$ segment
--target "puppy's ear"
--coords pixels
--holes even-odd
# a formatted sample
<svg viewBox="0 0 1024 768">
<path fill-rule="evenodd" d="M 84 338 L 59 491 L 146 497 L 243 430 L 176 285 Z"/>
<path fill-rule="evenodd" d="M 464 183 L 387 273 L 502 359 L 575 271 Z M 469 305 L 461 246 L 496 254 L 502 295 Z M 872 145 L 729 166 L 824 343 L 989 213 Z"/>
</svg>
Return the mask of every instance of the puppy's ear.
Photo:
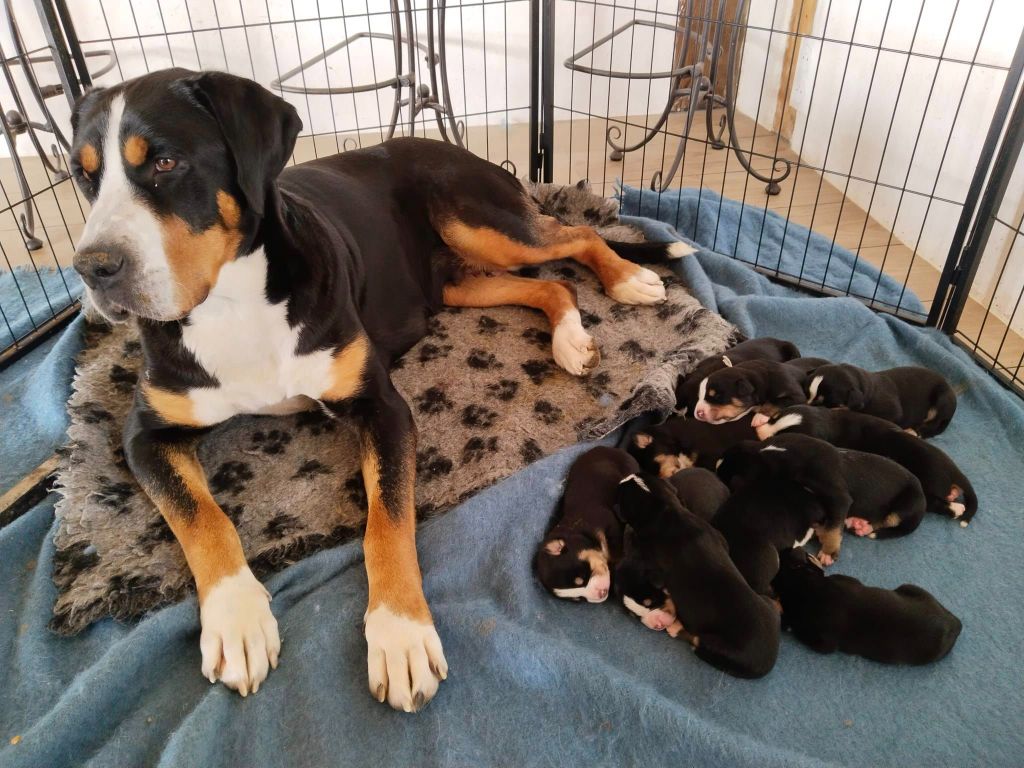
<svg viewBox="0 0 1024 768">
<path fill-rule="evenodd" d="M 72 109 L 70 120 L 73 135 L 77 131 L 81 118 L 98 102 L 101 95 L 107 89 L 102 87 L 98 87 L 90 89 L 77 99 Z"/>
<path fill-rule="evenodd" d="M 291 154 L 302 123 L 294 107 L 287 102 L 251 80 L 220 72 L 204 72 L 184 80 L 183 85 L 195 100 L 216 120 L 235 165 L 238 185 L 250 209 L 262 217 L 267 191 L 280 173 Z"/>
<path fill-rule="evenodd" d="M 543 546 L 544 552 L 552 556 L 557 556 L 561 555 L 565 548 L 566 543 L 564 539 L 557 538 L 546 541 Z"/>
<path fill-rule="evenodd" d="M 737 393 L 742 396 L 751 395 L 754 391 L 753 383 L 749 379 L 743 378 L 738 379 L 736 386 Z"/>
<path fill-rule="evenodd" d="M 847 399 L 847 405 L 851 410 L 858 411 L 863 410 L 866 403 L 866 399 L 862 390 L 857 386 L 853 386 L 849 391 Z"/>
<path fill-rule="evenodd" d="M 636 447 L 642 449 L 648 447 L 653 441 L 653 436 L 643 432 L 634 434 L 633 442 Z"/>
</svg>

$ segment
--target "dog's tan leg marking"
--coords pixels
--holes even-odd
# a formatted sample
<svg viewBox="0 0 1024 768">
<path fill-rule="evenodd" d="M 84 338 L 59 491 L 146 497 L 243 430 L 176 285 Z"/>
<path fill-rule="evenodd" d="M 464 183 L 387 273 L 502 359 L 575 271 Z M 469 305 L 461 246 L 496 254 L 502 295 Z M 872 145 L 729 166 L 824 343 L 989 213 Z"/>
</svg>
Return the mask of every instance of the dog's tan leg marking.
<svg viewBox="0 0 1024 768">
<path fill-rule="evenodd" d="M 277 623 L 269 607 L 270 595 L 249 569 L 235 528 L 211 495 L 202 469 L 193 451 L 177 444 L 157 448 L 164 462 L 162 481 L 158 484 L 150 483 L 146 490 L 167 522 L 182 548 L 196 584 L 199 599 L 202 630 L 200 641 L 203 674 L 213 683 L 218 679 L 244 696 L 256 692 L 272 667 L 276 668 L 280 646 Z"/>
<path fill-rule="evenodd" d="M 818 558 L 822 565 L 827 567 L 832 564 L 838 558 L 841 546 L 842 532 L 842 526 L 829 529 L 818 526 L 814 529 L 821 546 Z"/>
<path fill-rule="evenodd" d="M 549 217 L 539 217 L 538 222 L 538 245 L 530 245 L 515 240 L 490 227 L 473 227 L 457 220 L 446 221 L 440 228 L 441 237 L 455 253 L 468 262 L 487 267 L 498 267 L 504 269 L 568 258 L 585 265 L 597 274 L 607 294 L 620 303 L 639 304 L 658 303 L 665 300 L 665 289 L 659 277 L 652 271 L 621 258 L 589 227 L 566 227 Z"/>
<path fill-rule="evenodd" d="M 527 306 L 543 311 L 548 318 L 552 331 L 552 350 L 555 361 L 568 372 L 574 375 L 583 375 L 596 367 L 600 360 L 600 353 L 593 339 L 583 328 L 572 285 L 561 281 L 547 281 L 502 274 L 485 276 L 469 276 L 456 283 L 444 286 L 443 299 L 448 306 L 473 307 L 489 307 L 505 305 Z"/>
<path fill-rule="evenodd" d="M 342 401 L 355 396 L 362 388 L 371 346 L 366 335 L 362 333 L 335 353 L 330 372 L 330 384 L 322 394 L 320 398 L 335 401 Z"/>
<path fill-rule="evenodd" d="M 207 426 L 195 416 L 193 402 L 187 394 L 176 392 L 151 385 L 144 380 L 141 384 L 141 392 L 150 409 L 158 415 L 166 424 L 175 426 L 198 427 Z"/>
<path fill-rule="evenodd" d="M 415 433 L 410 430 L 392 450 L 386 480 L 381 473 L 381 459 L 372 436 L 364 435 L 362 470 L 368 501 L 368 515 L 364 543 L 364 552 L 369 590 L 365 627 L 368 650 L 368 680 L 371 693 L 381 702 L 386 699 L 393 708 L 409 712 L 417 710 L 434 696 L 441 680 L 447 677 L 447 663 L 423 591 L 415 544 L 414 478 L 415 474 Z"/>
</svg>

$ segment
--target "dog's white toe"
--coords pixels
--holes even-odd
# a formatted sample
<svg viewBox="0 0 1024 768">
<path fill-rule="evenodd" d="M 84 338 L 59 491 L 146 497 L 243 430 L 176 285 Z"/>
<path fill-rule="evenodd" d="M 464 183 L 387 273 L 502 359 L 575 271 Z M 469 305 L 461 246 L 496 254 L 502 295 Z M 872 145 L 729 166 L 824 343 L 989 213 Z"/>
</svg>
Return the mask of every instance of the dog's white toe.
<svg viewBox="0 0 1024 768">
<path fill-rule="evenodd" d="M 571 374 L 578 376 L 588 373 L 600 363 L 600 353 L 594 340 L 583 328 L 579 311 L 571 310 L 565 314 L 554 329 L 552 337 L 552 353 L 557 364 Z"/>
<path fill-rule="evenodd" d="M 371 694 L 380 702 L 387 701 L 394 709 L 409 712 L 417 711 L 430 701 L 437 691 L 441 680 L 447 678 L 448 668 L 439 636 L 431 623 L 421 623 L 394 613 L 386 607 L 381 606 L 367 613 L 365 619 L 365 633 L 368 649 L 368 683 Z"/>
<path fill-rule="evenodd" d="M 270 668 L 276 668 L 280 649 L 280 639 L 276 620 L 269 608 L 270 595 L 245 565 L 237 573 L 222 579 L 209 592 L 201 603 L 200 614 L 202 629 L 200 643 L 202 658 L 202 674 L 212 683 L 218 680 L 244 697 L 257 691 L 267 676 Z"/>
<path fill-rule="evenodd" d="M 666 291 L 660 277 L 651 270 L 644 268 L 639 268 L 633 275 L 609 288 L 608 293 L 611 298 L 620 303 L 642 305 L 660 303 L 666 300 Z"/>
</svg>

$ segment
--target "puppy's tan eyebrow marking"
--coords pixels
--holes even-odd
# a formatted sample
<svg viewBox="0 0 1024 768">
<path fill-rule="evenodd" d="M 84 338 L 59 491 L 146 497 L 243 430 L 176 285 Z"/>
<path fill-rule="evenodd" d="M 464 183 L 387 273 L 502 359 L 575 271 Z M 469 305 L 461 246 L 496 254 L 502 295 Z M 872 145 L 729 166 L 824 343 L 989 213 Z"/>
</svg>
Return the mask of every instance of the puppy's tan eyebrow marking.
<svg viewBox="0 0 1024 768">
<path fill-rule="evenodd" d="M 148 153 L 149 146 L 147 140 L 134 134 L 127 137 L 122 150 L 123 157 L 128 164 L 135 167 L 142 165 L 145 161 Z"/>
<path fill-rule="evenodd" d="M 79 155 L 79 161 L 83 169 L 88 173 L 94 173 L 99 169 L 100 163 L 100 156 L 95 146 L 90 143 L 86 143 L 81 149 Z"/>
</svg>

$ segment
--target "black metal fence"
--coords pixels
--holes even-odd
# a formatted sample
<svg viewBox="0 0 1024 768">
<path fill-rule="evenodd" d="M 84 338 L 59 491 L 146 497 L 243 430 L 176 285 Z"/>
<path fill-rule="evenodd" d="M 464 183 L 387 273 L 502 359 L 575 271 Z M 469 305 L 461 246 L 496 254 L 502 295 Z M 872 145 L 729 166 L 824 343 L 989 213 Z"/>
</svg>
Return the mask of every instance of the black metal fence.
<svg viewBox="0 0 1024 768">
<path fill-rule="evenodd" d="M 5 0 L 8 34 L 0 33 L 6 90 L 0 85 L 9 160 L 0 159 L 0 350 L 0 363 L 22 353 L 77 310 L 77 281 L 67 268 L 87 207 L 65 175 L 69 105 L 82 88 L 112 83 L 166 66 L 222 69 L 255 79 L 291 100 L 304 119 L 295 162 L 413 133 L 458 143 L 521 176 L 567 184 L 586 177 L 595 189 L 674 220 L 681 232 L 776 279 L 819 294 L 856 296 L 874 309 L 948 332 L 1007 384 L 1022 392 L 1024 255 L 1019 242 L 1024 220 L 1024 177 L 1014 173 L 1024 135 L 1020 94 L 1024 64 L 1024 10 L 1013 0 L 418 0 L 34 0 L 32 5 Z"/>
</svg>

